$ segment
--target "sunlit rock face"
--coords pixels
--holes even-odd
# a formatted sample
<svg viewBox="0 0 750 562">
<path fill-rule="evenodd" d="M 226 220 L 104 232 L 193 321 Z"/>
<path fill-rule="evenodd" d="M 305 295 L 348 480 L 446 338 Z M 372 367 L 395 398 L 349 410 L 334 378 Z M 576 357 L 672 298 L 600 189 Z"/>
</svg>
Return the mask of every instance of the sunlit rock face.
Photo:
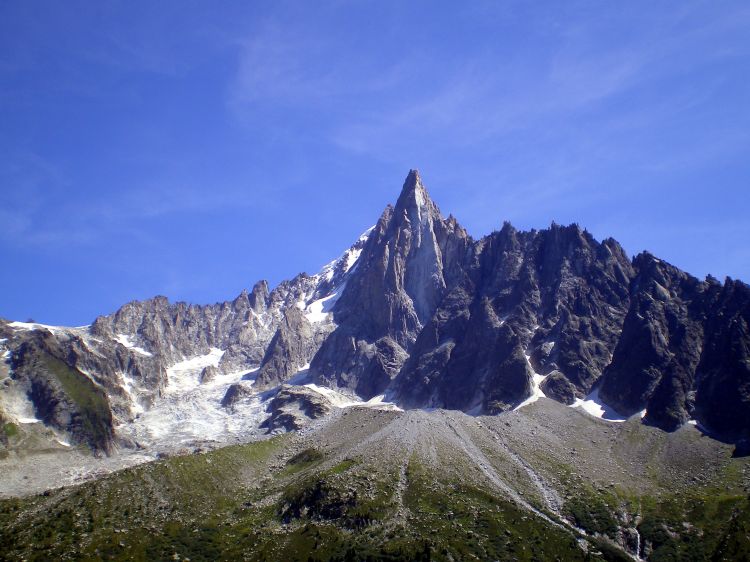
<svg viewBox="0 0 750 562">
<path fill-rule="evenodd" d="M 164 297 L 129 303 L 113 314 L 97 318 L 90 327 L 68 328 L 0 321 L 3 386 L 0 390 L 0 417 L 11 422 L 50 429 L 58 441 L 109 453 L 122 448 L 153 448 L 166 441 L 180 445 L 295 428 L 342 405 L 368 401 L 375 405 L 392 402 L 404 408 L 446 408 L 477 414 L 497 414 L 549 398 L 615 422 L 637 414 L 647 423 L 671 431 L 690 421 L 715 436 L 743 445 L 750 439 L 750 288 L 740 281 L 699 280 L 645 252 L 630 260 L 615 239 L 597 240 L 576 224 L 523 232 L 505 222 L 501 229 L 474 241 L 453 217 L 444 218 L 415 171 L 409 172 L 395 206 L 387 206 L 376 224 L 316 275 L 301 274 L 271 290 L 263 280 L 233 300 L 206 306 L 170 302 Z"/>
</svg>

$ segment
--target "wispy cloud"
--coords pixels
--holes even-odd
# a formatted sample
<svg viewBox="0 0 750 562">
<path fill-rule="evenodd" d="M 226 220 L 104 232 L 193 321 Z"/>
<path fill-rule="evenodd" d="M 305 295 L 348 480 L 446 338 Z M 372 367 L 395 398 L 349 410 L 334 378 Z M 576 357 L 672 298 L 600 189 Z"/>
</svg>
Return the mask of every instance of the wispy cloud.
<svg viewBox="0 0 750 562">
<path fill-rule="evenodd" d="M 154 244 L 154 240 L 142 225 L 171 217 L 181 217 L 187 221 L 201 216 L 245 209 L 273 208 L 273 186 L 254 184 L 250 190 L 245 186 L 222 185 L 216 190 L 212 186 L 175 182 L 169 179 L 144 181 L 141 185 L 125 185 L 113 177 L 109 186 L 73 185 L 60 170 L 37 154 L 18 151 L 4 154 L 0 168 L 0 182 L 4 187 L 0 215 L 0 239 L 16 248 L 69 248 L 106 243 L 109 237 L 124 237 Z"/>
</svg>

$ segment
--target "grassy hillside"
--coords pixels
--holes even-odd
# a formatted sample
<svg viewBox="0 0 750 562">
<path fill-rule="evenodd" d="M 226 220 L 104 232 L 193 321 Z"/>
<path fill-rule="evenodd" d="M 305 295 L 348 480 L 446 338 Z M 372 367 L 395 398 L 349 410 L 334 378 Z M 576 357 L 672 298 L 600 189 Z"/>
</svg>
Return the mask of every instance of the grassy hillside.
<svg viewBox="0 0 750 562">
<path fill-rule="evenodd" d="M 106 394 L 102 389 L 97 387 L 90 379 L 60 360 L 50 355 L 42 355 L 41 362 L 45 369 L 56 377 L 61 384 L 67 397 L 72 401 L 75 406 L 80 428 L 77 432 L 81 439 L 86 438 L 92 447 L 107 451 L 113 436 L 112 427 L 112 416 Z"/>
<path fill-rule="evenodd" d="M 597 445 L 593 457 L 581 443 L 571 445 L 572 424 L 589 422 L 583 418 L 567 417 L 567 426 L 550 417 L 570 413 L 542 410 L 516 417 L 474 418 L 455 413 L 396 413 L 351 409 L 302 434 L 288 434 L 265 441 L 159 461 L 118 472 L 88 484 L 0 502 L 0 559 L 7 560 L 162 560 L 632 560 L 635 550 L 649 560 L 742 560 L 750 557 L 746 459 L 733 459 L 721 445 L 688 434 L 681 436 L 647 431 L 634 442 L 635 428 L 590 424 L 585 435 Z M 655 460 L 681 450 L 681 459 L 655 466 L 640 463 L 641 441 Z M 563 428 L 549 435 L 537 431 L 541 422 Z M 537 437 L 548 441 L 545 451 L 533 440 Z"/>
</svg>

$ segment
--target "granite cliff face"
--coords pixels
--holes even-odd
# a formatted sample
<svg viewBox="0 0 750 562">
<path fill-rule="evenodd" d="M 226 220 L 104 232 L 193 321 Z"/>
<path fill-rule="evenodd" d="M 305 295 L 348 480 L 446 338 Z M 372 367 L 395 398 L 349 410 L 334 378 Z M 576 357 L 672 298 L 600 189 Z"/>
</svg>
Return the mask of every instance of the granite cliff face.
<svg viewBox="0 0 750 562">
<path fill-rule="evenodd" d="M 750 290 L 742 281 L 699 280 L 644 252 L 631 260 L 615 240 L 598 241 L 576 224 L 522 232 L 509 225 L 476 241 L 452 217 L 444 218 L 430 198 L 416 170 L 410 172 L 394 207 L 388 206 L 372 229 L 317 275 L 301 274 L 271 290 L 263 280 L 232 301 L 206 306 L 171 303 L 164 297 L 129 304 L 83 328 L 58 328 L 0 321 L 0 342 L 9 374 L 2 389 L 3 419 L 20 416 L 22 398 L 28 401 L 34 417 L 72 440 L 106 452 L 116 446 L 135 446 L 139 434 L 123 430 L 166 403 L 226 390 L 214 401 L 222 416 L 246 417 L 241 406 L 262 395 L 275 402 L 265 407 L 265 428 L 297 428 L 303 416 L 316 417 L 330 410 L 326 387 L 357 401 L 383 396 L 405 408 L 446 408 L 478 414 L 499 414 L 545 397 L 573 407 L 592 401 L 623 416 L 642 415 L 644 422 L 671 432 L 687 422 L 698 423 L 710 435 L 747 447 L 750 436 Z M 310 386 L 279 385 L 300 380 Z"/>
<path fill-rule="evenodd" d="M 644 252 L 631 261 L 616 240 L 597 241 L 577 224 L 521 233 L 507 223 L 500 230 L 474 242 L 452 217 L 444 219 L 426 192 L 416 171 L 408 176 L 395 208 L 386 208 L 363 251 L 361 261 L 333 310 L 337 326 L 314 357 L 310 371 L 319 384 L 350 388 L 365 399 L 384 391 L 405 408 L 438 407 L 491 415 L 523 405 L 532 397 L 545 396 L 573 407 L 592 395 L 624 416 L 642 413 L 645 422 L 669 431 L 694 420 L 714 435 L 737 441 L 750 438 L 750 363 L 748 331 L 749 286 L 737 281 L 699 280 Z"/>
<path fill-rule="evenodd" d="M 460 279 L 470 243 L 467 233 L 452 219 L 443 219 L 435 204 L 431 201 L 417 173 L 413 170 L 409 175 L 395 208 L 387 207 L 375 226 L 362 250 L 357 269 L 353 272 L 333 310 L 336 328 L 324 342 L 311 364 L 312 377 L 320 384 L 348 388 L 367 399 L 384 392 L 399 372 L 424 325 L 428 322 L 449 289 Z"/>
<path fill-rule="evenodd" d="M 506 223 L 502 230 L 476 242 L 465 266 L 463 281 L 452 290 L 421 334 L 414 353 L 398 378 L 399 393 L 410 403 L 494 413 L 512 408 L 531 394 L 535 371 L 545 377 L 541 385 L 546 395 L 568 404 L 586 395 L 608 361 L 617 339 L 617 334 L 628 305 L 628 280 L 632 269 L 621 248 L 613 241 L 599 243 L 576 226 L 564 227 L 553 226 L 548 230 L 522 233 Z"/>
</svg>

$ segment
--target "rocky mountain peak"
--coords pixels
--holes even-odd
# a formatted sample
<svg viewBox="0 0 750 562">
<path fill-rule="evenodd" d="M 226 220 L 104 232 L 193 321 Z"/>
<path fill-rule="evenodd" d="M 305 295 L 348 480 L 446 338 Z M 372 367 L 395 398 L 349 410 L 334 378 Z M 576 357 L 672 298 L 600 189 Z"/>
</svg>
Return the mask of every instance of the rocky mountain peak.
<svg viewBox="0 0 750 562">
<path fill-rule="evenodd" d="M 250 307 L 258 313 L 263 311 L 268 307 L 270 299 L 270 294 L 267 281 L 261 280 L 254 285 L 249 299 Z"/>
<path fill-rule="evenodd" d="M 418 170 L 410 170 L 405 180 L 400 194 L 396 204 L 396 208 L 407 208 L 415 205 L 419 206 L 425 204 L 425 198 L 429 199 Z"/>
<path fill-rule="evenodd" d="M 235 299 L 232 304 L 235 309 L 244 309 L 249 307 L 249 294 L 247 290 L 243 289 L 239 295 Z"/>
<path fill-rule="evenodd" d="M 207 391 L 231 375 L 254 372 L 256 390 L 269 390 L 298 377 L 368 399 L 385 393 L 404 407 L 439 407 L 489 415 L 523 407 L 544 396 L 578 409 L 599 401 L 621 416 L 640 414 L 646 422 L 671 431 L 690 421 L 735 442 L 750 443 L 750 360 L 750 287 L 738 281 L 701 281 L 644 251 L 631 260 L 615 239 L 600 241 L 576 224 L 522 232 L 506 221 L 500 230 L 474 241 L 452 216 L 444 219 L 415 169 L 409 172 L 395 206 L 388 205 L 375 226 L 367 230 L 350 248 L 315 275 L 301 274 L 270 289 L 264 280 L 232 301 L 205 306 L 171 303 L 164 297 L 129 303 L 111 315 L 98 318 L 90 328 L 42 327 L 52 343 L 35 336 L 36 324 L 0 322 L 0 356 L 8 356 L 19 392 L 32 390 L 37 411 L 53 403 L 71 404 L 47 420 L 57 429 L 71 433 L 76 443 L 88 442 L 106 450 L 110 437 L 90 439 L 65 417 L 71 412 L 85 412 L 88 403 L 78 404 L 63 382 L 75 381 L 105 390 L 114 420 L 129 423 L 191 382 Z M 39 353 L 21 353 L 23 342 L 30 342 Z M 112 425 L 97 413 L 96 420 Z"/>
<path fill-rule="evenodd" d="M 412 225 L 427 225 L 431 222 L 437 220 L 444 220 L 439 210 L 431 198 L 425 187 L 417 170 L 410 170 L 404 183 L 399 197 L 396 204 L 394 215 L 398 217 L 406 216 Z"/>
<path fill-rule="evenodd" d="M 416 170 L 410 170 L 395 207 L 387 207 L 373 230 L 360 258 L 360 266 L 350 278 L 335 308 L 337 328 L 323 345 L 311 364 L 311 371 L 316 380 L 352 389 L 366 398 L 383 392 L 400 368 L 421 329 L 430 319 L 446 292 L 462 276 L 469 243 L 468 234 L 454 221 L 447 221 L 431 199 Z"/>
</svg>

